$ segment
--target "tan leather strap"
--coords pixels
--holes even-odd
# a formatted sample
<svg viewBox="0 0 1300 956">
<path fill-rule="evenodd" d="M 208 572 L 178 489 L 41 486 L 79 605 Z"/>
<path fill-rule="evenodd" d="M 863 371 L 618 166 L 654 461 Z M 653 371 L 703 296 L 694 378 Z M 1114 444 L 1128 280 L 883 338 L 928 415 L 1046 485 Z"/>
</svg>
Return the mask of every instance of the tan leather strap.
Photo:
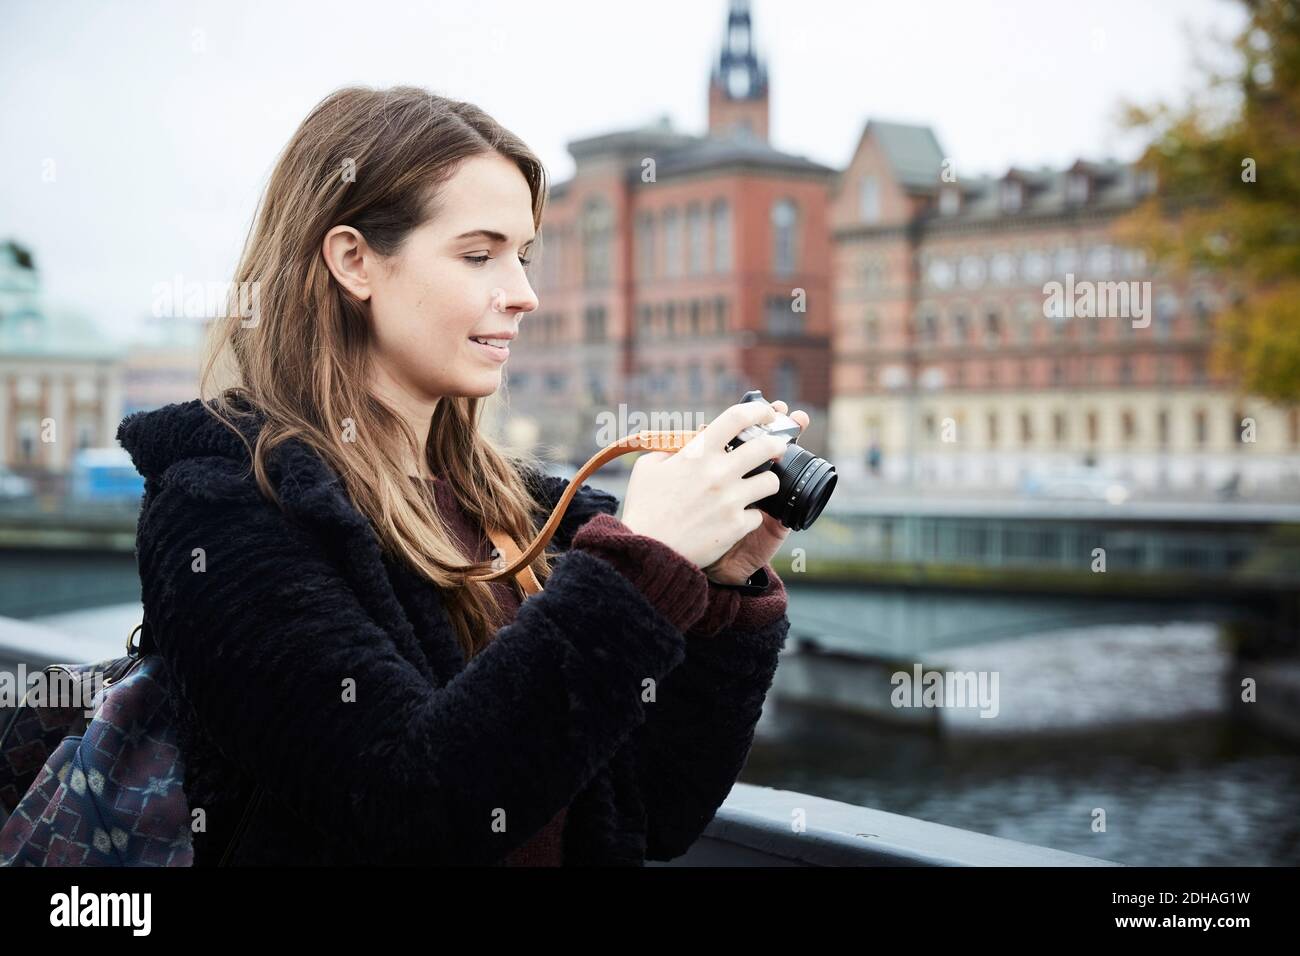
<svg viewBox="0 0 1300 956">
<path fill-rule="evenodd" d="M 521 550 L 513 540 L 503 532 L 494 529 L 488 533 L 506 560 L 505 566 L 490 573 L 474 576 L 469 580 L 491 581 L 514 574 L 526 597 L 541 590 L 541 586 L 531 568 L 531 563 L 543 551 L 554 535 L 571 500 L 592 473 L 613 459 L 632 452 L 663 451 L 670 453 L 680 451 L 700 430 L 685 430 L 663 431 L 644 430 L 620 439 L 595 454 L 583 465 L 569 482 L 548 520 L 527 548 Z"/>
<path fill-rule="evenodd" d="M 499 529 L 491 529 L 489 534 L 506 565 L 510 565 L 518 559 L 521 553 L 520 549 L 511 537 Z M 516 575 L 516 579 L 524 593 L 524 599 L 542 590 L 542 586 L 538 580 L 530 565 L 526 565 Z"/>
</svg>

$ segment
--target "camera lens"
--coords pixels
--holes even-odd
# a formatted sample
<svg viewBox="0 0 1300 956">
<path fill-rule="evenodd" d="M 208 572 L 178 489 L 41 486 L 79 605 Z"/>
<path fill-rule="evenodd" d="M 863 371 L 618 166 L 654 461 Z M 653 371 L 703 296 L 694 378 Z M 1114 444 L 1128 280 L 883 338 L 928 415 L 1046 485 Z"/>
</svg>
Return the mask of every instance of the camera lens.
<svg viewBox="0 0 1300 956">
<path fill-rule="evenodd" d="M 781 522 L 783 526 L 796 531 L 804 530 L 813 524 L 829 500 L 837 481 L 837 474 L 832 464 L 791 442 L 778 463 L 768 462 L 743 476 L 750 477 L 772 468 L 777 473 L 780 483 L 779 491 L 768 497 L 757 501 L 753 505 Z"/>
</svg>

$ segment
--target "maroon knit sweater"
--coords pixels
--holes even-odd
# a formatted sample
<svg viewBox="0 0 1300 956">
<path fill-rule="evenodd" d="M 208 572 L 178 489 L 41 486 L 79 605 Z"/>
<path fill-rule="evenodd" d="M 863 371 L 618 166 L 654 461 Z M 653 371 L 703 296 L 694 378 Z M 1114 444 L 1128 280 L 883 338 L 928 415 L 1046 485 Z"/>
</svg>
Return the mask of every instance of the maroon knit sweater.
<svg viewBox="0 0 1300 956">
<path fill-rule="evenodd" d="M 698 566 L 661 541 L 635 533 L 614 516 L 601 513 L 581 526 L 571 541 L 571 548 L 580 548 L 610 563 L 640 589 L 649 602 L 691 640 L 713 639 L 725 628 L 753 631 L 779 620 L 788 611 L 786 587 L 770 564 L 765 566 L 771 583 L 761 595 L 741 596 L 737 591 L 716 587 Z M 495 548 L 483 528 L 460 508 L 449 485 L 436 477 L 431 480 L 437 506 L 466 554 L 477 560 L 491 560 Z M 562 866 L 562 835 L 567 808 L 504 859 L 505 866 Z M 501 609 L 503 624 L 512 621 L 522 602 L 517 585 L 500 580 L 489 583 Z"/>
</svg>

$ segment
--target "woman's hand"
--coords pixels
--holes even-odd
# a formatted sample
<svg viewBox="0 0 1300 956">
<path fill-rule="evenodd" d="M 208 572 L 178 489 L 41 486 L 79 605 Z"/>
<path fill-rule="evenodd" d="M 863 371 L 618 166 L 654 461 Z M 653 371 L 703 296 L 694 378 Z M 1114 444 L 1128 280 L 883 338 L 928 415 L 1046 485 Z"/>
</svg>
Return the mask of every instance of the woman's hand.
<svg viewBox="0 0 1300 956">
<path fill-rule="evenodd" d="M 726 445 L 748 426 L 772 422 L 778 410 L 785 412 L 785 402 L 746 402 L 729 407 L 678 452 L 648 452 L 638 457 L 630 475 L 621 521 L 636 533 L 660 540 L 705 570 L 718 583 L 741 583 L 771 558 L 789 531 L 763 512 L 747 506 L 779 491 L 779 478 L 770 470 L 748 478 L 743 477 L 768 460 L 779 461 L 788 446 L 786 439 L 770 435 L 754 438 L 729 451 Z M 801 411 L 790 416 L 806 428 L 808 415 Z"/>
<path fill-rule="evenodd" d="M 790 531 L 779 520 L 764 512 L 753 509 L 762 515 L 762 524 L 739 541 L 719 559 L 703 569 L 710 580 L 723 584 L 743 584 L 759 569 L 767 565 L 777 552 Z M 798 422 L 802 431 L 809 425 L 809 417 L 805 411 L 800 410 L 790 413 L 790 417 Z M 786 402 L 776 400 L 771 403 L 779 413 L 787 413 Z"/>
</svg>

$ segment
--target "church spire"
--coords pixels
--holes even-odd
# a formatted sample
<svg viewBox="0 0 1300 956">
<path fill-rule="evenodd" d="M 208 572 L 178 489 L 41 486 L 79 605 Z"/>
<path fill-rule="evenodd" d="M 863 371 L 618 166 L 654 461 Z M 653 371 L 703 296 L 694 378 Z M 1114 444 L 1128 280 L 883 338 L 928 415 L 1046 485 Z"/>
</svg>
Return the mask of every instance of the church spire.
<svg viewBox="0 0 1300 956">
<path fill-rule="evenodd" d="M 720 54 L 711 72 L 709 88 L 709 133 L 715 136 L 746 136 L 765 141 L 768 136 L 768 81 L 766 68 L 758 58 L 754 42 L 749 0 L 730 0 L 726 30 Z"/>
</svg>

